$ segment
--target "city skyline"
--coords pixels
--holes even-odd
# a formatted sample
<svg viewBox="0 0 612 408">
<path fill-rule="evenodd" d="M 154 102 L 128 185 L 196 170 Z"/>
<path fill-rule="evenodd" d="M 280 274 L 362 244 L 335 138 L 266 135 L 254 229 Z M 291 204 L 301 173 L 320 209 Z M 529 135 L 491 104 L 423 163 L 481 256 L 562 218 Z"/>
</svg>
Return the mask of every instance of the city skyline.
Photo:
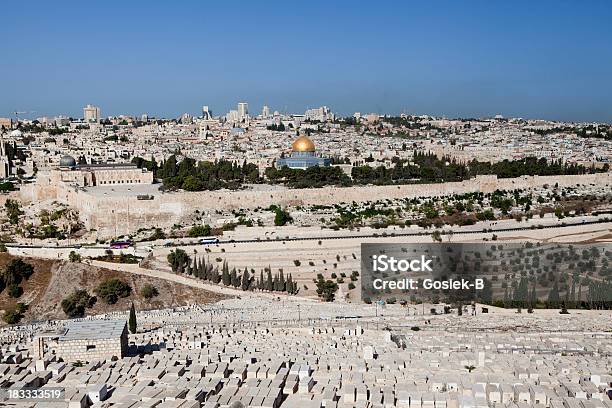
<svg viewBox="0 0 612 408">
<path fill-rule="evenodd" d="M 10 19 L 0 28 L 9 58 L 0 68 L 6 96 L 0 100 L 0 116 L 12 116 L 15 111 L 35 112 L 32 116 L 64 114 L 78 116 L 87 102 L 102 107 L 103 116 L 146 113 L 158 117 L 176 117 L 185 112 L 198 113 L 201 106 L 208 103 L 215 114 L 226 112 L 242 100 L 257 108 L 266 104 L 276 111 L 299 112 L 324 104 L 343 116 L 359 112 L 427 114 L 450 117 L 486 117 L 501 114 L 505 116 L 581 122 L 586 121 L 612 122 L 612 85 L 607 73 L 612 58 L 609 49 L 611 6 L 604 2 L 590 2 L 588 8 L 569 3 L 545 2 L 521 6 L 475 2 L 471 7 L 445 2 L 426 4 L 387 3 L 385 7 L 353 7 L 351 3 L 326 4 L 315 2 L 298 11 L 273 2 L 262 5 L 202 5 L 188 2 L 179 8 L 163 4 L 134 3 L 121 6 L 121 13 L 95 15 L 78 3 L 59 6 L 37 3 L 37 14 L 23 14 L 15 3 L 5 6 Z"/>
<path fill-rule="evenodd" d="M 0 406 L 93 408 L 612 408 L 612 84 L 611 1 L 418 1 L 202 2 L 50 2 L 5 3 L 0 35 L 4 41 L 0 97 Z"/>
</svg>

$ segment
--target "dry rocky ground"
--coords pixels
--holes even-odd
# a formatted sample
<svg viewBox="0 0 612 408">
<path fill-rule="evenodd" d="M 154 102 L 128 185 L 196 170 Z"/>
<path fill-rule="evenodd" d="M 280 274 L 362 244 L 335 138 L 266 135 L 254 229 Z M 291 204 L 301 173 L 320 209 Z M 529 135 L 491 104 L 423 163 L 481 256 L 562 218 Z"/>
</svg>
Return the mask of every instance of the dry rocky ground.
<svg viewBox="0 0 612 408">
<path fill-rule="evenodd" d="M 22 259 L 33 265 L 35 270 L 32 276 L 26 281 L 22 282 L 24 293 L 19 299 L 10 298 L 5 289 L 0 295 L 0 309 L 3 313 L 7 307 L 13 306 L 18 302 L 23 302 L 29 306 L 22 322 L 35 321 L 49 319 L 62 319 L 67 318 L 61 308 L 61 300 L 77 289 L 85 289 L 94 296 L 94 289 L 103 281 L 110 278 L 119 278 L 129 284 L 132 289 L 130 297 L 120 299 L 115 305 L 108 305 L 99 299 L 93 307 L 87 310 L 86 315 L 128 310 L 132 301 L 137 310 L 155 309 L 199 303 L 199 304 L 212 303 L 224 298 L 223 295 L 165 280 L 92 266 L 85 263 L 70 263 L 66 261 L 58 261 L 29 258 Z M 160 294 L 149 301 L 139 293 L 145 284 L 152 284 Z M 3 270 L 14 257 L 6 254 L 0 254 L 0 270 Z"/>
</svg>

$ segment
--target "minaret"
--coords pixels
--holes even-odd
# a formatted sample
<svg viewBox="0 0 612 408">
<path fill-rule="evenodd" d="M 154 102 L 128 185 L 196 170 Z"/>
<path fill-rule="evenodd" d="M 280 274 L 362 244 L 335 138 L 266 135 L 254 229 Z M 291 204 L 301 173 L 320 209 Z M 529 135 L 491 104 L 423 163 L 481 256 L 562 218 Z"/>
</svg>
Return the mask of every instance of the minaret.
<svg viewBox="0 0 612 408">
<path fill-rule="evenodd" d="M 3 158 L 4 158 L 5 154 L 4 138 L 4 134 L 5 130 L 3 125 L 2 128 L 0 130 L 0 157 Z"/>
<path fill-rule="evenodd" d="M 5 178 L 9 176 L 10 168 L 10 164 L 9 159 L 7 155 L 4 139 L 4 133 L 5 131 L 3 127 L 0 131 L 0 178 Z"/>
</svg>

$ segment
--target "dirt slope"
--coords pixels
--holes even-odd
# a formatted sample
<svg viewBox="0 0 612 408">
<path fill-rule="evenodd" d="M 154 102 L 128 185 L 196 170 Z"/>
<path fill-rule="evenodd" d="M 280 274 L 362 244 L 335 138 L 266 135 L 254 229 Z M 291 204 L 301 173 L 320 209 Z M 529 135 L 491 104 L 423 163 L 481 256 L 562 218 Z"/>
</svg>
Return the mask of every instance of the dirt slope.
<svg viewBox="0 0 612 408">
<path fill-rule="evenodd" d="M 26 303 L 29 307 L 22 322 L 60 318 L 66 318 L 60 306 L 61 300 L 77 289 L 87 289 L 90 294 L 94 295 L 94 289 L 104 280 L 110 278 L 119 278 L 128 283 L 132 289 L 132 294 L 127 298 L 120 299 L 115 305 L 107 305 L 99 299 L 91 309 L 87 309 L 87 314 L 96 314 L 114 311 L 123 311 L 129 309 L 131 302 L 134 302 L 136 309 L 141 310 L 185 305 L 196 303 L 213 303 L 225 297 L 223 295 L 165 280 L 97 267 L 81 263 L 24 258 L 24 261 L 33 265 L 35 272 L 28 280 L 21 283 L 25 293 L 18 299 L 11 299 L 5 289 L 0 295 L 0 310 L 4 310 L 18 302 Z M 159 295 L 149 302 L 140 295 L 141 288 L 148 283 L 157 288 Z M 0 271 L 4 270 L 13 257 L 6 254 L 0 254 Z"/>
</svg>

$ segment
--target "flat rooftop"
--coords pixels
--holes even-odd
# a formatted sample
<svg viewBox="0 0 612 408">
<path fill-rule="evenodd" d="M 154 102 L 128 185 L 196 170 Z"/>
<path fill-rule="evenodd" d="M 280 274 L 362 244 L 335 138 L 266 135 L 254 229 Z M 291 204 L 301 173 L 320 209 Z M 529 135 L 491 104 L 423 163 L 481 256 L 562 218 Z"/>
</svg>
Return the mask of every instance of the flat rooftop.
<svg viewBox="0 0 612 408">
<path fill-rule="evenodd" d="M 91 340 L 115 338 L 119 338 L 123 332 L 127 324 L 125 320 L 88 320 L 86 321 L 72 322 L 67 324 L 64 334 L 59 337 L 58 341 L 85 340 Z"/>
<path fill-rule="evenodd" d="M 78 170 L 99 169 L 135 169 L 137 168 L 136 164 L 130 163 L 90 163 L 92 164 L 77 165 L 74 167 Z M 147 171 L 144 167 L 142 170 Z"/>
<path fill-rule="evenodd" d="M 171 191 L 163 192 L 158 189 L 164 184 L 158 183 L 154 184 L 134 184 L 110 185 L 79 187 L 80 190 L 86 191 L 86 193 L 96 197 L 134 197 L 138 195 L 151 195 L 156 197 L 165 194 L 171 195 L 176 193 Z M 284 191 L 288 189 L 288 188 L 284 186 L 263 184 L 247 184 L 243 190 L 236 190 L 239 191 L 250 191 L 267 192 Z M 225 189 L 211 191 L 214 192 L 218 192 L 231 191 Z"/>
<path fill-rule="evenodd" d="M 134 197 L 138 195 L 150 195 L 157 196 L 163 194 L 159 189 L 163 184 L 126 184 L 122 185 L 109 185 L 78 188 L 86 191 L 86 193 L 96 197 L 102 197 L 106 196 L 111 197 Z"/>
</svg>

